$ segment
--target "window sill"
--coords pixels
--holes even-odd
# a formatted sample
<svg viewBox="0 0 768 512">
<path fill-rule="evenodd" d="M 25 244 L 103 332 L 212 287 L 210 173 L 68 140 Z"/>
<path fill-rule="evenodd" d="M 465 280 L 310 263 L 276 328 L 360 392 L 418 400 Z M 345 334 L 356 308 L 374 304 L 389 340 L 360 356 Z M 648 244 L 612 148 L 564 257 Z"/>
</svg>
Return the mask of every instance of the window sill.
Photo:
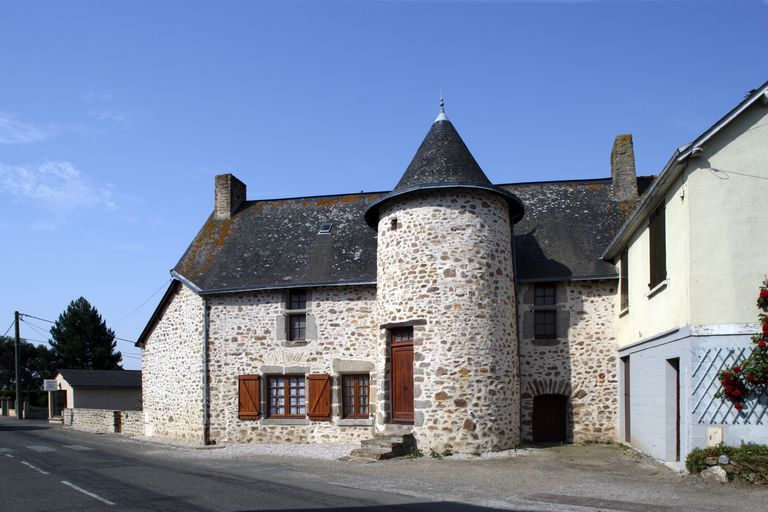
<svg viewBox="0 0 768 512">
<path fill-rule="evenodd" d="M 627 308 L 622 309 L 619 314 L 618 317 L 621 318 L 629 314 L 629 307 L 625 307 Z"/>
<path fill-rule="evenodd" d="M 653 297 L 662 291 L 666 288 L 669 282 L 669 278 L 666 279 L 662 281 L 654 287 L 646 294 L 646 298 L 649 299 Z"/>
<path fill-rule="evenodd" d="M 531 344 L 538 346 L 554 346 L 560 344 L 562 340 L 558 338 L 552 339 L 536 339 L 534 338 L 530 340 Z"/>
<path fill-rule="evenodd" d="M 283 340 L 281 341 L 281 345 L 288 348 L 295 347 L 301 347 L 306 346 L 309 342 L 311 340 L 307 340 L 305 339 L 303 340 Z"/>
<path fill-rule="evenodd" d="M 265 418 L 258 423 L 261 425 L 310 425 L 310 420 L 305 418 Z"/>
<path fill-rule="evenodd" d="M 345 419 L 340 419 L 335 422 L 337 426 L 373 426 L 373 418 L 347 418 Z"/>
</svg>

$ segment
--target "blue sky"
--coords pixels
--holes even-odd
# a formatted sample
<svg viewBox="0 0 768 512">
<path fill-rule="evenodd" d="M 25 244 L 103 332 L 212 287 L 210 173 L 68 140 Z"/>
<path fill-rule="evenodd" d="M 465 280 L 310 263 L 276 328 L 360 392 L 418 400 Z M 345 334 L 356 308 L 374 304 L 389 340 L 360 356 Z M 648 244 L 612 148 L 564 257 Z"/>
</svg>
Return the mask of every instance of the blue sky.
<svg viewBox="0 0 768 512">
<path fill-rule="evenodd" d="M 1 1 L 0 6 L 0 235 L 5 243 L 1 253 L 0 335 L 11 321 L 14 310 L 53 320 L 75 297 L 86 296 L 122 338 L 136 339 L 161 295 L 138 307 L 167 282 L 170 270 L 212 209 L 214 174 L 231 171 L 248 184 L 249 199 L 385 190 L 395 185 L 436 115 L 440 89 L 444 90 L 448 115 L 489 177 L 496 183 L 608 177 L 611 144 L 616 133 L 633 133 L 639 174 L 657 174 L 675 148 L 693 139 L 768 77 L 765 52 L 768 29 L 768 5 L 761 0 L 699 1 L 320 1 L 110 1 Z M 44 341 L 46 323 L 32 320 L 38 328 L 22 323 L 22 336 Z M 127 368 L 138 368 L 138 348 L 120 341 Z"/>
</svg>

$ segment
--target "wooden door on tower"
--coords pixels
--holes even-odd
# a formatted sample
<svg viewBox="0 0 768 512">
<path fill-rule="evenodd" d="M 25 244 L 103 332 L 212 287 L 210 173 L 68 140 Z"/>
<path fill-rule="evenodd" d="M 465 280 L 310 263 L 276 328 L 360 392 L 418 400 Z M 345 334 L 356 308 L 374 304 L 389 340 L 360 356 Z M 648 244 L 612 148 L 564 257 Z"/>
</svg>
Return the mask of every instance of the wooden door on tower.
<svg viewBox="0 0 768 512">
<path fill-rule="evenodd" d="M 391 329 L 391 412 L 391 422 L 396 423 L 413 423 L 414 414 L 413 399 L 413 332 L 412 327 Z"/>
</svg>

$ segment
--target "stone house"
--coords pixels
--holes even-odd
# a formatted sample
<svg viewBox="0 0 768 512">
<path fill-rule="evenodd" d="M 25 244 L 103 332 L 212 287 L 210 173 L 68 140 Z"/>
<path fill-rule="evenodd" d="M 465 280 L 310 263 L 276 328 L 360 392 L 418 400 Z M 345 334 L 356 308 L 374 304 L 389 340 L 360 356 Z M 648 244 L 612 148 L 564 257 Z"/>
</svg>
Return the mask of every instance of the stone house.
<svg viewBox="0 0 768 512">
<path fill-rule="evenodd" d="M 605 250 L 604 257 L 617 262 L 621 275 L 620 293 L 616 296 L 615 313 L 621 377 L 619 427 L 620 439 L 659 459 L 681 467 L 689 450 L 723 442 L 733 445 L 749 442 L 768 443 L 768 396 L 752 397 L 741 412 L 714 395 L 720 387 L 716 373 L 742 359 L 752 351 L 751 336 L 759 331 L 755 302 L 758 288 L 768 271 L 768 239 L 764 234 L 768 172 L 768 82 L 754 90 L 721 119 L 692 142 L 678 149 Z"/>
<path fill-rule="evenodd" d="M 611 178 L 493 185 L 478 165 L 442 109 L 398 184 L 389 192 L 263 200 L 246 199 L 246 185 L 229 173 L 215 177 L 215 209 L 172 271 L 173 280 L 136 344 L 142 348 L 144 433 L 203 442 L 355 442 L 395 426 L 412 433 L 421 448 L 440 450 L 448 443 L 461 452 L 502 450 L 530 441 L 615 441 L 619 392 L 615 305 L 619 285 L 617 268 L 599 257 L 653 178 L 636 178 L 631 136 L 617 136 L 611 160 Z"/>
</svg>

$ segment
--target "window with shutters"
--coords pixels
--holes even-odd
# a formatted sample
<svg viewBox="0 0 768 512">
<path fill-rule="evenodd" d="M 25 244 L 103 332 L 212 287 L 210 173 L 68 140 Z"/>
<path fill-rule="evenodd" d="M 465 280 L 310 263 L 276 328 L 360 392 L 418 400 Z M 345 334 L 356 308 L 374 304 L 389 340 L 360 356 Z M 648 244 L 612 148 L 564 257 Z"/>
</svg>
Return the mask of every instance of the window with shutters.
<svg viewBox="0 0 768 512">
<path fill-rule="evenodd" d="M 557 312 L 554 308 L 556 307 L 556 284 L 535 284 L 534 295 L 534 339 L 539 340 L 552 340 L 557 339 Z"/>
<path fill-rule="evenodd" d="M 268 407 L 269 417 L 274 418 L 288 418 L 305 417 L 306 413 L 305 386 L 305 377 L 298 375 L 285 375 L 283 376 L 271 376 L 267 378 L 268 386 Z"/>
<path fill-rule="evenodd" d="M 331 376 L 327 374 L 312 374 L 308 376 L 308 392 L 309 396 L 308 405 L 309 409 L 308 414 L 309 419 L 314 420 L 329 421 L 331 418 Z"/>
<path fill-rule="evenodd" d="M 239 387 L 238 394 L 239 408 L 238 415 L 240 419 L 247 420 L 252 420 L 259 419 L 260 415 L 260 402 L 261 398 L 260 375 L 241 375 L 239 378 Z"/>
<path fill-rule="evenodd" d="M 345 418 L 369 418 L 369 375 L 342 375 L 342 401 L 343 405 L 342 416 Z"/>
<path fill-rule="evenodd" d="M 654 210 L 649 217 L 649 247 L 650 273 L 649 288 L 653 289 L 667 278 L 666 257 L 665 220 L 665 206 L 662 204 Z"/>
<path fill-rule="evenodd" d="M 629 308 L 629 303 L 628 262 L 628 250 L 624 249 L 620 256 L 620 308 L 622 311 Z"/>
</svg>

